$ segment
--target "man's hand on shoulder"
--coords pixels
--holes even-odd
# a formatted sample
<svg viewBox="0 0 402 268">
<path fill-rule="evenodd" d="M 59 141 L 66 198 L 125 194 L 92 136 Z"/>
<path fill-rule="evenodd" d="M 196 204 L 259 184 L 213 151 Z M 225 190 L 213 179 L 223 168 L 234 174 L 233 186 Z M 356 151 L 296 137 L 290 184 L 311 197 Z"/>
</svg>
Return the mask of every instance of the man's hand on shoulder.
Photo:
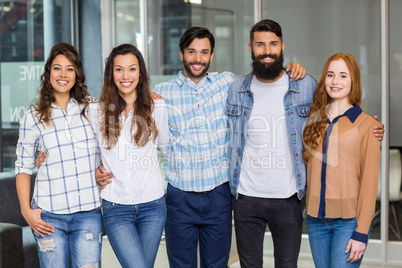
<svg viewBox="0 0 402 268">
<path fill-rule="evenodd" d="M 379 123 L 375 126 L 374 125 L 373 132 L 374 136 L 378 138 L 379 141 L 381 141 L 383 140 L 385 131 L 384 126 L 381 122 L 377 122 Z M 376 115 L 372 117 L 374 118 L 374 119 L 378 121 L 378 117 Z"/>
<path fill-rule="evenodd" d="M 295 81 L 304 78 L 306 74 L 306 70 L 305 69 L 300 63 L 293 62 L 287 65 L 286 65 L 285 69 L 288 73 L 289 71 L 291 72 L 290 76 L 290 80 L 293 81 Z"/>
<path fill-rule="evenodd" d="M 159 99 L 163 99 L 163 97 L 162 97 L 153 91 L 151 91 L 150 94 L 152 99 L 154 100 Z"/>
</svg>

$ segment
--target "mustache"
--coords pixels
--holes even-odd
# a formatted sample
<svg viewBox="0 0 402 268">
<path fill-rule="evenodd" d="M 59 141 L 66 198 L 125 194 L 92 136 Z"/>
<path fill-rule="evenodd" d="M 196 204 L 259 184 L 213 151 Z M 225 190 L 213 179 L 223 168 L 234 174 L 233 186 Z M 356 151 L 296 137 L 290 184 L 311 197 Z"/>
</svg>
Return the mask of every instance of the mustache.
<svg viewBox="0 0 402 268">
<path fill-rule="evenodd" d="M 200 65 L 205 67 L 207 64 L 207 63 L 198 62 L 194 61 L 196 62 L 190 62 L 189 65 Z"/>
<path fill-rule="evenodd" d="M 278 60 L 278 55 L 274 54 L 262 54 L 264 55 L 253 56 L 256 58 L 253 60 L 258 61 L 259 61 L 265 58 L 269 58 L 267 57 L 274 59 L 274 60 Z"/>
</svg>

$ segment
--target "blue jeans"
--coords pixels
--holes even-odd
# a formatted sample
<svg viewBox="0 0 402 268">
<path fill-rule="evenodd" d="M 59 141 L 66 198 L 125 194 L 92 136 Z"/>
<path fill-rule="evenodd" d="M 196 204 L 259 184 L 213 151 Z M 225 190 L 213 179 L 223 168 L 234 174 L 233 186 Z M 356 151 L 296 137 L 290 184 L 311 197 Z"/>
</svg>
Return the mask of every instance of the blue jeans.
<svg viewBox="0 0 402 268">
<path fill-rule="evenodd" d="M 333 219 L 320 219 L 307 215 L 307 225 L 310 245 L 314 263 L 317 268 L 336 268 L 359 267 L 363 258 L 356 262 L 352 263 L 346 261 L 350 254 L 350 250 L 347 254 L 345 252 L 347 245 L 353 233 L 357 226 L 356 222 L 356 218 L 348 219 L 343 219 L 339 218 Z"/>
<path fill-rule="evenodd" d="M 68 268 L 70 262 L 72 268 L 84 267 L 100 267 L 102 235 L 103 228 L 101 210 L 102 209 L 98 208 L 90 211 L 80 212 L 69 214 L 56 214 L 42 210 L 41 215 L 42 220 L 54 226 L 55 232 L 42 237 L 32 231 L 37 244 L 40 266 L 45 268 L 62 267 Z M 31 208 L 39 208 L 34 202 Z"/>
<path fill-rule="evenodd" d="M 231 241 L 232 220 L 231 197 L 230 190 L 227 182 L 209 191 L 200 193 L 183 191 L 168 184 L 166 196 L 167 207 L 166 238 L 166 242 L 170 268 L 192 268 L 197 267 L 197 246 L 199 241 L 200 259 L 200 267 L 219 268 L 226 268 L 228 263 Z"/>
<path fill-rule="evenodd" d="M 106 233 L 112 247 L 121 265 L 125 268 L 129 267 L 148 268 L 152 268 L 154 264 L 161 238 L 166 219 L 166 206 L 164 197 L 150 202 L 134 205 L 124 205 L 110 202 L 106 200 L 102 200 L 102 205 L 103 215 Z"/>
<path fill-rule="evenodd" d="M 263 267 L 263 244 L 267 223 L 272 235 L 274 249 L 275 267 L 288 268 L 296 268 L 301 244 L 302 224 L 302 218 L 301 203 L 296 194 L 288 198 L 281 199 L 273 198 L 264 198 L 252 197 L 239 194 L 237 199 L 233 198 L 233 205 L 237 246 L 241 267 Z"/>
</svg>

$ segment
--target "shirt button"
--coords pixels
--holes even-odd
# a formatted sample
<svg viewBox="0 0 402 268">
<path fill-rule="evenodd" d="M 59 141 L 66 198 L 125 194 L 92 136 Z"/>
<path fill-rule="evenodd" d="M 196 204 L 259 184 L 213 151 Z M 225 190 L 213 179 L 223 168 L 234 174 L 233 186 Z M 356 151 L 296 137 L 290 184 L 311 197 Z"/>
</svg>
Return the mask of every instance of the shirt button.
<svg viewBox="0 0 402 268">
<path fill-rule="evenodd" d="M 233 114 L 234 113 L 234 109 L 232 109 L 231 113 Z"/>
<path fill-rule="evenodd" d="M 244 112 L 245 117 L 247 114 L 247 112 Z"/>
<path fill-rule="evenodd" d="M 243 133 L 241 133 L 241 137 L 243 137 Z"/>
<path fill-rule="evenodd" d="M 240 156 L 241 155 L 239 151 L 238 156 Z"/>
</svg>

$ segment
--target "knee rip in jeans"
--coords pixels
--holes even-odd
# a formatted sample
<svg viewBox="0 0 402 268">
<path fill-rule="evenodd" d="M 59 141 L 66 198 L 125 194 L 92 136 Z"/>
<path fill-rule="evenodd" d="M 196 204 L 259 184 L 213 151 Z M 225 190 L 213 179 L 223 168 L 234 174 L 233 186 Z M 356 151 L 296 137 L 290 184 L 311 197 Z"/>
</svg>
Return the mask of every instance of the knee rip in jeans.
<svg viewBox="0 0 402 268">
<path fill-rule="evenodd" d="M 54 247 L 54 239 L 52 238 L 49 238 L 45 239 L 38 241 L 39 250 L 44 253 L 46 252 L 53 251 Z"/>
<path fill-rule="evenodd" d="M 84 264 L 79 267 L 81 268 L 98 268 L 98 263 L 93 263 L 95 264 Z"/>
<path fill-rule="evenodd" d="M 88 240 L 93 240 L 94 236 L 93 233 L 88 232 L 88 233 L 85 234 L 85 239 Z"/>
<path fill-rule="evenodd" d="M 85 239 L 88 241 L 92 241 L 94 238 L 94 234 L 90 232 L 86 233 L 85 234 Z M 99 243 L 102 244 L 102 235 L 104 234 L 100 233 L 99 236 Z"/>
</svg>

